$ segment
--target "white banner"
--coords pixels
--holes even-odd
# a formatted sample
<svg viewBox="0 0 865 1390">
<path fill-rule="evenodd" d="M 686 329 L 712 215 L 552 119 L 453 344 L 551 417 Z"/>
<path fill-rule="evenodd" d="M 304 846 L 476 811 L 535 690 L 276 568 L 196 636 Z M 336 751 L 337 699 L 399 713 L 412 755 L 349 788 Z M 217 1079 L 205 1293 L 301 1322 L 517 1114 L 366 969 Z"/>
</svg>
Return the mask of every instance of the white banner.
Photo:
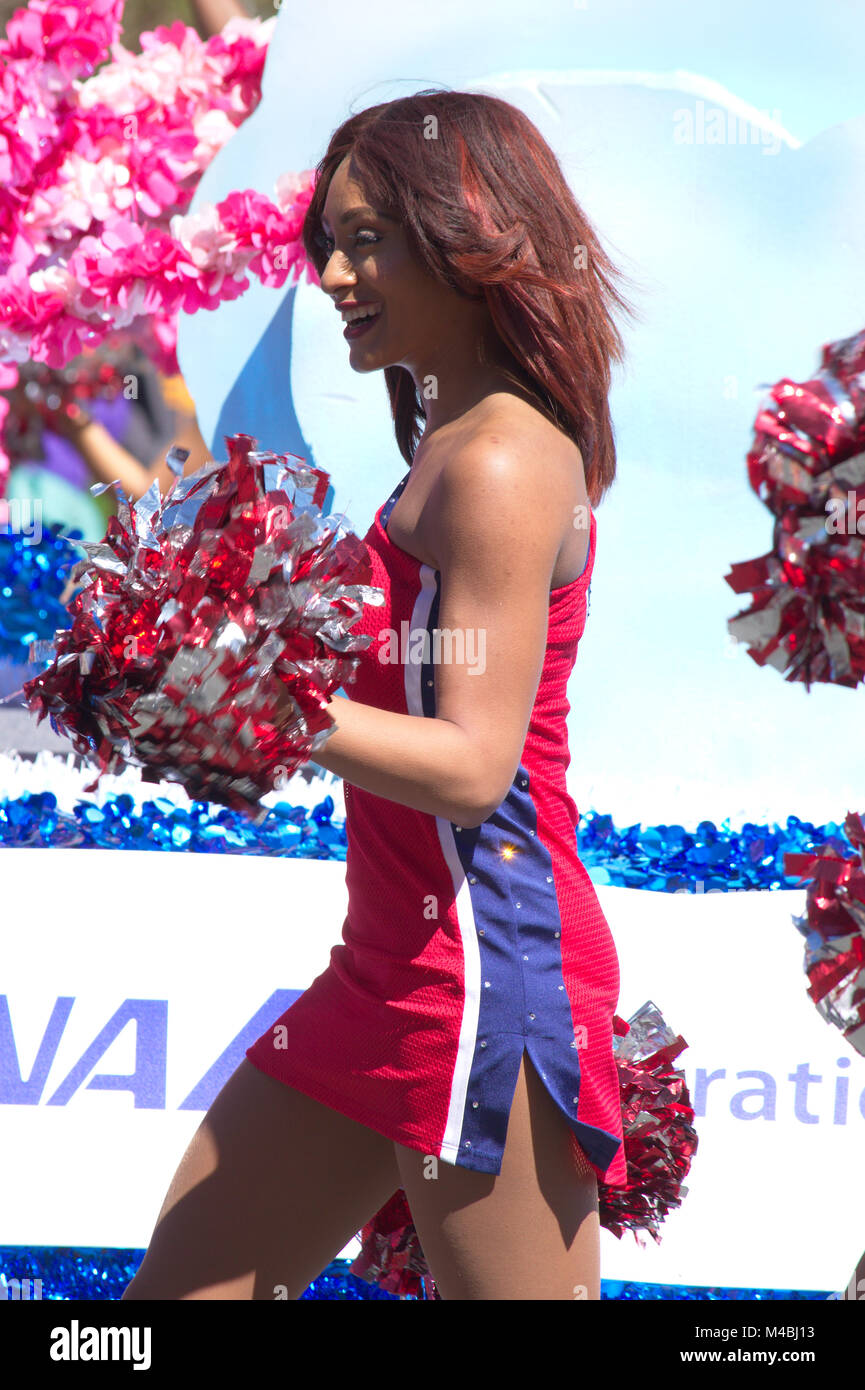
<svg viewBox="0 0 865 1390">
<path fill-rule="evenodd" d="M 650 997 L 689 1045 L 679 1060 L 690 1089 L 699 1144 L 682 1207 L 663 1222 L 661 1245 L 636 1250 L 633 1237 L 602 1236 L 602 1276 L 648 1282 L 812 1290 L 843 1290 L 865 1246 L 865 1062 L 819 1014 L 807 995 L 803 967 L 804 942 L 790 919 L 804 910 L 805 890 L 680 894 L 602 887 L 597 890 L 617 943 L 621 968 L 620 1013 L 626 1016 Z"/>
<path fill-rule="evenodd" d="M 0 858 L 7 912 L 0 966 L 0 1121 L 6 1180 L 0 1188 L 0 1244 L 145 1248 L 174 1169 L 205 1110 L 254 1039 L 325 966 L 346 914 L 344 865 L 338 862 L 105 850 L 5 849 Z M 617 942 L 623 975 L 619 1011 L 625 1017 L 651 998 L 690 1045 L 682 1060 L 695 1105 L 700 1144 L 683 1207 L 666 1219 L 660 1247 L 603 1235 L 603 1277 L 667 1283 L 835 1290 L 843 1288 L 865 1244 L 865 1188 L 860 1181 L 865 1143 L 865 1062 L 819 1017 L 805 992 L 801 941 L 790 920 L 804 905 L 804 891 L 693 895 L 601 887 L 597 890 Z"/>
</svg>

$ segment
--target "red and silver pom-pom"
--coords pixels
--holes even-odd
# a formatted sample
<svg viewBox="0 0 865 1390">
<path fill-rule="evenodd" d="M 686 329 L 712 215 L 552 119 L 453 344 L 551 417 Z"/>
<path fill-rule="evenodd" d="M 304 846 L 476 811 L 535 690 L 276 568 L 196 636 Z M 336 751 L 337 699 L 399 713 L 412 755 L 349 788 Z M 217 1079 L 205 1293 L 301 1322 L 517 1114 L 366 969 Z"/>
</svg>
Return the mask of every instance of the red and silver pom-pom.
<svg viewBox="0 0 865 1390">
<path fill-rule="evenodd" d="M 644 1243 L 644 1230 L 660 1242 L 659 1227 L 669 1211 L 679 1206 L 688 1189 L 683 1184 L 698 1144 L 684 1073 L 671 1065 L 688 1044 L 668 1027 L 656 1006 L 649 1001 L 626 1022 L 616 1017 L 614 1051 L 619 1075 L 627 1181 L 624 1187 L 598 1183 L 600 1224 L 619 1238 L 627 1228 L 632 1230 L 639 1245 Z M 351 1272 L 399 1296 L 438 1297 L 435 1285 L 421 1247 L 404 1191 L 400 1189 L 359 1233 L 362 1249 L 350 1267 Z"/>
<path fill-rule="evenodd" d="M 380 1286 L 384 1291 L 401 1297 L 412 1296 L 434 1300 L 438 1295 L 415 1228 L 404 1190 L 400 1188 L 363 1229 L 360 1235 L 362 1249 L 349 1268 L 350 1272 Z"/>
<path fill-rule="evenodd" d="M 732 566 L 725 580 L 737 594 L 752 592 L 752 606 L 728 621 L 730 635 L 748 644 L 749 655 L 760 665 L 772 665 L 790 681 L 833 683 L 854 688 L 865 676 L 865 332 L 825 346 L 817 376 L 801 384 L 784 378 L 771 388 L 769 401 L 755 419 L 755 438 L 747 460 L 750 485 L 776 518 L 771 552 Z"/>
<path fill-rule="evenodd" d="M 358 657 L 371 638 L 350 633 L 365 603 L 381 604 L 382 590 L 370 587 L 371 565 L 365 544 L 337 518 L 320 515 L 330 477 L 299 458 L 258 451 L 250 435 L 226 437 L 230 457 L 176 480 L 163 498 L 156 483 L 135 505 L 120 496 L 102 543 L 80 543 L 89 555 L 72 574 L 87 585 L 71 601 L 72 627 L 55 633 L 52 665 L 23 687 L 29 707 L 70 739 L 77 752 L 98 762 L 99 776 L 138 765 L 146 783 L 165 779 L 183 785 L 190 797 L 218 802 L 261 819 L 260 798 L 319 749 L 335 727 L 324 708 L 335 691 L 355 674 Z M 186 451 L 173 449 L 168 461 L 182 475 Z"/>
<path fill-rule="evenodd" d="M 812 879 L 807 888 L 805 914 L 792 920 L 806 940 L 804 966 L 809 982 L 808 993 L 823 1018 L 837 1027 L 855 1050 L 865 1056 L 865 827 L 859 814 L 849 812 L 843 826 L 849 840 L 858 850 L 858 857 L 842 857 L 833 846 L 826 844 L 810 854 L 784 854 L 784 873 Z"/>
<path fill-rule="evenodd" d="M 649 1001 L 625 1023 L 617 1019 L 614 1050 L 619 1076 L 627 1181 L 624 1187 L 598 1183 L 600 1224 L 618 1237 L 631 1228 L 639 1245 L 645 1230 L 659 1243 L 659 1227 L 669 1211 L 679 1206 L 688 1189 L 683 1185 L 698 1143 L 684 1072 L 671 1065 L 688 1044 L 668 1027 L 656 1006 Z"/>
</svg>

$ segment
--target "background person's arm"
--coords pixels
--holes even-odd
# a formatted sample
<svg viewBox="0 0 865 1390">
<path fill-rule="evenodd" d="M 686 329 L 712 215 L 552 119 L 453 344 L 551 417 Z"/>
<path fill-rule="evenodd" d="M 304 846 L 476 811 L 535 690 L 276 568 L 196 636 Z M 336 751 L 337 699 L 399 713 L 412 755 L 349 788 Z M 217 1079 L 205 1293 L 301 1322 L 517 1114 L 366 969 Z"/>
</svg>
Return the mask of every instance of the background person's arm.
<svg viewBox="0 0 865 1390">
<path fill-rule="evenodd" d="M 76 448 L 98 482 L 111 483 L 117 480 L 123 492 L 135 502 L 145 494 L 156 478 L 163 494 L 168 490 L 175 477 L 166 463 L 166 456 L 171 445 L 167 445 L 149 465 L 143 464 L 118 442 L 103 425 L 82 412 L 81 418 L 66 422 L 60 427 L 64 435 Z M 183 474 L 192 472 L 210 460 L 210 454 L 193 417 L 182 417 L 172 444 L 190 450 Z"/>
<path fill-rule="evenodd" d="M 189 0 L 200 26 L 205 32 L 207 38 L 220 32 L 227 22 L 234 17 L 249 18 L 253 17 L 248 9 L 237 0 Z"/>
</svg>

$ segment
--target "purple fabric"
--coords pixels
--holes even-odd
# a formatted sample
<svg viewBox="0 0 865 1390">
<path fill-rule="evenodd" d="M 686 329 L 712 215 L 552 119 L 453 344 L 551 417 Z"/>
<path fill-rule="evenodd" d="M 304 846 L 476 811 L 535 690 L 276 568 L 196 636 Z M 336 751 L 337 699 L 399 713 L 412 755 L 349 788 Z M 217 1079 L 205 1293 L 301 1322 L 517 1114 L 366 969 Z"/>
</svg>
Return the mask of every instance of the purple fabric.
<svg viewBox="0 0 865 1390">
<path fill-rule="evenodd" d="M 31 460 L 76 487 L 83 488 L 89 487 L 94 480 L 90 470 L 73 445 L 66 439 L 47 429 L 43 432 L 44 460 Z M 120 393 L 114 400 L 96 399 L 88 403 L 84 407 L 91 416 L 105 427 L 115 440 L 122 443 L 129 426 L 132 404 Z"/>
</svg>

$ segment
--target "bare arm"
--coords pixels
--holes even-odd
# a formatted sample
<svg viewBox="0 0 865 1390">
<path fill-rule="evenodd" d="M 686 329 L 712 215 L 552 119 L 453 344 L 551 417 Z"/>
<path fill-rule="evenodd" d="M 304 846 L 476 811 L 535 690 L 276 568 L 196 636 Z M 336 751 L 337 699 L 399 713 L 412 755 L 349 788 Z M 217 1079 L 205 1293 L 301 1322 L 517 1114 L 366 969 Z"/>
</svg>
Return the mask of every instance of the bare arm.
<svg viewBox="0 0 865 1390">
<path fill-rule="evenodd" d="M 441 577 L 439 628 L 444 632 L 462 629 L 467 651 L 470 631 L 483 661 L 440 662 L 435 669 L 436 716 L 432 718 L 389 712 L 337 697 L 326 706 L 337 727 L 314 758 L 317 763 L 364 790 L 467 827 L 480 824 L 498 807 L 510 788 L 522 753 L 543 664 L 546 645 L 550 585 L 574 483 L 558 470 L 543 475 L 549 505 L 537 508 L 537 458 L 522 457 L 518 443 L 474 442 L 455 455 L 438 478 L 435 546 Z"/>
<path fill-rule="evenodd" d="M 251 18 L 249 10 L 237 0 L 191 0 L 191 4 L 200 25 L 209 37 L 219 33 L 230 19 L 236 17 Z"/>
<path fill-rule="evenodd" d="M 485 814 L 481 793 L 471 769 L 472 749 L 463 729 L 449 721 L 399 714 L 337 696 L 325 707 L 337 726 L 320 750 L 315 753 L 313 761 L 361 789 L 462 826 L 478 824 Z"/>
<path fill-rule="evenodd" d="M 143 464 L 113 438 L 109 431 L 99 422 L 86 417 L 83 424 L 70 423 L 63 428 L 63 433 L 75 446 L 99 482 L 110 483 L 118 479 L 122 491 L 134 500 L 139 500 L 157 478 L 162 493 L 167 491 L 174 479 L 174 475 L 165 463 L 166 448 L 148 465 Z M 172 443 L 189 450 L 190 455 L 183 471 L 188 473 L 202 466 L 211 458 L 194 418 L 183 417 Z"/>
</svg>

